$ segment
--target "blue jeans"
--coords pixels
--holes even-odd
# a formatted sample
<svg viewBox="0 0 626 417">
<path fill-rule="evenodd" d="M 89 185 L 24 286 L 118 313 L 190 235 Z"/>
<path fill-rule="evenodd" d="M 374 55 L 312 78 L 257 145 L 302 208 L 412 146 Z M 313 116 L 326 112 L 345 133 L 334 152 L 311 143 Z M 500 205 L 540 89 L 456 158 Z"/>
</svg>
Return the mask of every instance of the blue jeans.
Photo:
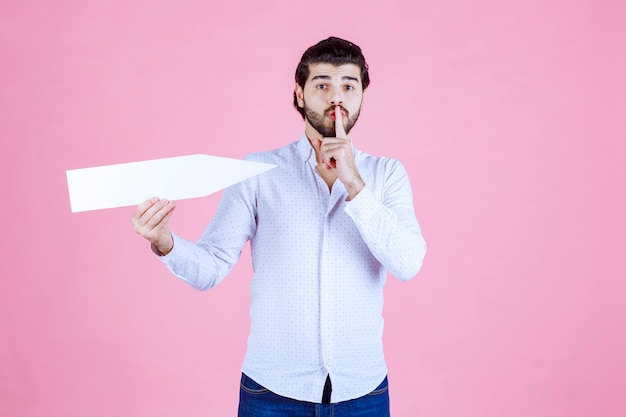
<svg viewBox="0 0 626 417">
<path fill-rule="evenodd" d="M 389 407 L 388 384 L 387 378 L 372 392 L 362 397 L 342 402 L 329 404 L 313 403 L 295 400 L 277 395 L 257 383 L 246 375 L 242 374 L 240 388 L 239 417 L 375 417 L 389 417 Z"/>
</svg>

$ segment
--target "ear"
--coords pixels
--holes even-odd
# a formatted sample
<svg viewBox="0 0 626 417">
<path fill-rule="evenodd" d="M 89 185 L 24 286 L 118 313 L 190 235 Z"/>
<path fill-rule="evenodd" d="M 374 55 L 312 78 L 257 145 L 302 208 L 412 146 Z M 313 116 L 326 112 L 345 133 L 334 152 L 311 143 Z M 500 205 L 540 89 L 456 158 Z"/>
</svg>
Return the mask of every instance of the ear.
<svg viewBox="0 0 626 417">
<path fill-rule="evenodd" d="M 303 108 L 304 107 L 304 103 L 303 88 L 297 83 L 296 83 L 294 88 L 295 96 L 296 94 L 297 103 L 299 108 Z"/>
</svg>

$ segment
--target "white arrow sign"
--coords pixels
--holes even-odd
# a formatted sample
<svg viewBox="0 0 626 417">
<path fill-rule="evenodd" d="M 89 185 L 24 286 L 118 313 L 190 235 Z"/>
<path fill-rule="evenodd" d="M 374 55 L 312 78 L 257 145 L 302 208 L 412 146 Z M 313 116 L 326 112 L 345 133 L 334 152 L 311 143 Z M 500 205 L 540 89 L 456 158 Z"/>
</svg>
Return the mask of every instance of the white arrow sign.
<svg viewBox="0 0 626 417">
<path fill-rule="evenodd" d="M 184 156 L 72 170 L 66 170 L 72 212 L 77 212 L 136 205 L 153 196 L 175 200 L 205 196 L 276 167 L 275 165 L 213 156 L 199 154 Z"/>
</svg>

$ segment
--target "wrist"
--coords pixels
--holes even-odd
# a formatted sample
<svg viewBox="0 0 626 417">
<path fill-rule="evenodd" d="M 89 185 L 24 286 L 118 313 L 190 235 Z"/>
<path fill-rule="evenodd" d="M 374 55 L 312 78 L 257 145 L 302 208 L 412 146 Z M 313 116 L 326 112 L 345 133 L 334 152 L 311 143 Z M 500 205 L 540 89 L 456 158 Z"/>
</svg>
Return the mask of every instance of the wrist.
<svg viewBox="0 0 626 417">
<path fill-rule="evenodd" d="M 349 201 L 356 197 L 361 190 L 365 187 L 365 184 L 363 180 L 359 177 L 347 184 L 345 184 L 346 192 L 347 190 L 348 196 L 347 201 Z"/>
<path fill-rule="evenodd" d="M 159 256 L 165 256 L 171 252 L 174 245 L 173 238 L 170 234 L 169 239 L 164 239 L 164 241 L 162 242 L 156 242 L 158 243 L 152 242 L 151 244 L 151 248 L 154 253 Z"/>
</svg>

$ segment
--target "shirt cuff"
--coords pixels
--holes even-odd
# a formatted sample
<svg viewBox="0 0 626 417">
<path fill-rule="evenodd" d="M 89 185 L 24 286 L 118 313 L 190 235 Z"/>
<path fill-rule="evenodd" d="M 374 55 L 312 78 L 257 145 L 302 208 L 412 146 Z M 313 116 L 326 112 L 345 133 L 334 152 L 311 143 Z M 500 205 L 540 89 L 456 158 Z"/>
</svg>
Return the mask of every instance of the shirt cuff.
<svg viewBox="0 0 626 417">
<path fill-rule="evenodd" d="M 381 203 L 370 189 L 366 185 L 352 200 L 346 202 L 344 210 L 352 219 L 358 219 L 362 221 L 366 221 L 375 217 L 380 208 Z"/>
</svg>

